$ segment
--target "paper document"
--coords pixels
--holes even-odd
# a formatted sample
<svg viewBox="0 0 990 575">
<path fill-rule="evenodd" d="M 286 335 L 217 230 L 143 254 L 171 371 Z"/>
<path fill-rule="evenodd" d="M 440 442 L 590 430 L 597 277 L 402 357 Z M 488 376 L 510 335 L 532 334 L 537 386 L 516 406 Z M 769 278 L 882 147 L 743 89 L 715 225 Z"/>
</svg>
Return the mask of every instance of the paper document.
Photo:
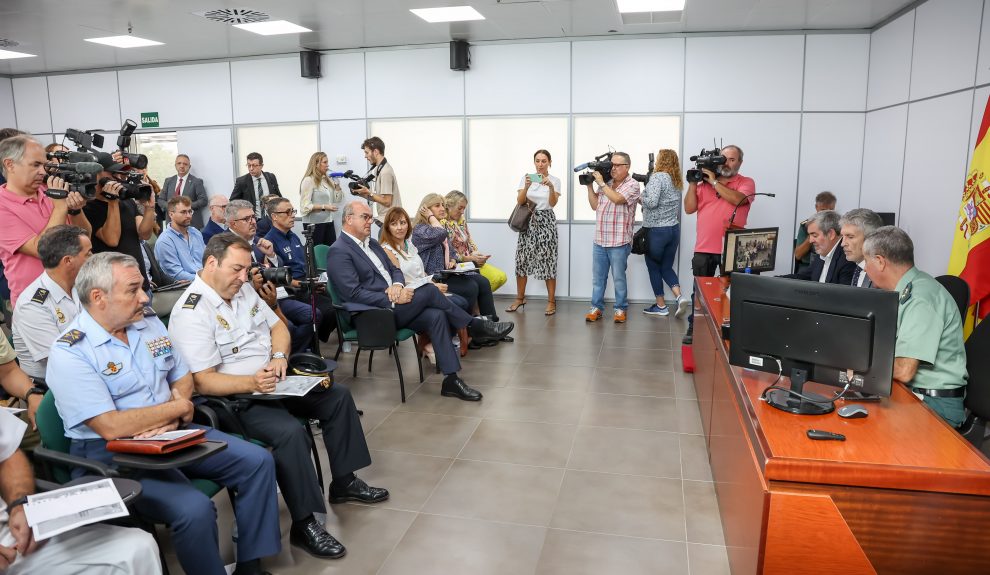
<svg viewBox="0 0 990 575">
<path fill-rule="evenodd" d="M 27 411 L 23 408 L 19 408 L 0 406 L 0 410 L 1 409 L 15 415 L 22 412 Z"/>
<path fill-rule="evenodd" d="M 319 275 L 318 282 L 323 283 L 327 283 L 328 281 L 328 276 L 326 270 Z"/>
<path fill-rule="evenodd" d="M 457 264 L 455 268 L 456 271 L 472 271 L 477 269 L 473 262 L 467 261 L 469 262 L 462 262 Z"/>
<path fill-rule="evenodd" d="M 131 438 L 124 438 L 121 440 L 130 441 L 170 441 L 178 439 L 197 432 L 199 429 L 187 429 L 183 430 L 176 430 L 162 433 L 154 436 L 138 438 L 133 437 Z"/>
<path fill-rule="evenodd" d="M 276 296 L 279 301 L 290 297 L 290 295 L 285 288 L 280 286 L 276 288 Z"/>
<path fill-rule="evenodd" d="M 277 383 L 275 391 L 271 393 L 274 395 L 299 396 L 300 397 L 305 395 L 317 385 L 318 385 L 327 378 L 320 376 L 287 376 L 284 380 Z M 270 395 L 254 391 L 253 395 Z"/>
<path fill-rule="evenodd" d="M 111 479 L 105 479 L 98 481 L 27 496 L 29 500 L 23 506 L 28 525 L 32 527 L 35 540 L 40 541 L 85 525 L 130 515 Z"/>
</svg>

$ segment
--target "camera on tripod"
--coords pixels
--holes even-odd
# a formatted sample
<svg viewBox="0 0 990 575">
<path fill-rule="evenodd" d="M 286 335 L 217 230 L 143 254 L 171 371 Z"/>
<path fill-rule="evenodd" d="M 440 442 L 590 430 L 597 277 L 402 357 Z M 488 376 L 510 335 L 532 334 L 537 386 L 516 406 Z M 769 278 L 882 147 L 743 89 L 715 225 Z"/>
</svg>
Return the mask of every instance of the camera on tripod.
<svg viewBox="0 0 990 575">
<path fill-rule="evenodd" d="M 252 277 L 256 270 L 260 273 L 263 281 L 272 283 L 277 287 L 289 287 L 292 283 L 292 276 L 291 269 L 287 267 L 263 267 L 259 264 L 255 263 L 250 266 L 249 271 L 249 277 Z"/>
<path fill-rule="evenodd" d="M 726 164 L 726 159 L 719 148 L 717 146 L 711 150 L 702 149 L 698 155 L 690 157 L 690 161 L 695 162 L 695 168 L 691 169 L 686 172 L 686 179 L 688 182 L 699 183 L 705 180 L 702 170 L 706 169 L 718 174 L 719 166 Z"/>
</svg>

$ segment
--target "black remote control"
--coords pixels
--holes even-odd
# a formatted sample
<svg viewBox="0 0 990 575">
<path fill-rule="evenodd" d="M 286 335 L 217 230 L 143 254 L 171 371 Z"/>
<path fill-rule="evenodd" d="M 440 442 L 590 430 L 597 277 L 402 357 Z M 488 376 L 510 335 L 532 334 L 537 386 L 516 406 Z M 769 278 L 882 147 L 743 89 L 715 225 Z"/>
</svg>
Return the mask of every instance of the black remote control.
<svg viewBox="0 0 990 575">
<path fill-rule="evenodd" d="M 828 440 L 845 441 L 846 437 L 841 434 L 820 430 L 811 429 L 807 430 L 807 437 L 813 440 Z"/>
</svg>

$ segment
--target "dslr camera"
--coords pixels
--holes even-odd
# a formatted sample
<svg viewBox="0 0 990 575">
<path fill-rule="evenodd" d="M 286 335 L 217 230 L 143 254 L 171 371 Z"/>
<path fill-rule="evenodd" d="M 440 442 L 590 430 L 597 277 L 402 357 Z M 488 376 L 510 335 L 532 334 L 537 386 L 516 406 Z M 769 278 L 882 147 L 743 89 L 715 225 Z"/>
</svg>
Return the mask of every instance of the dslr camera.
<svg viewBox="0 0 990 575">
<path fill-rule="evenodd" d="M 148 184 L 143 183 L 143 174 L 136 172 L 132 172 L 124 170 L 110 172 L 114 178 L 105 177 L 98 180 L 101 187 L 112 181 L 118 182 L 123 188 L 119 195 L 103 193 L 105 196 L 111 199 L 118 199 L 123 200 L 132 199 L 142 202 L 147 202 L 153 193 L 153 188 Z"/>
<path fill-rule="evenodd" d="M 719 148 L 716 147 L 711 150 L 702 149 L 698 155 L 690 157 L 690 161 L 695 162 L 695 169 L 689 169 L 686 173 L 686 179 L 688 182 L 699 183 L 705 180 L 702 170 L 707 169 L 718 175 L 719 166 L 726 164 L 726 159 Z"/>
<path fill-rule="evenodd" d="M 271 282 L 277 287 L 287 287 L 292 285 L 292 274 L 290 268 L 286 267 L 264 267 L 257 263 L 250 265 L 249 272 L 249 278 L 253 276 L 256 270 L 260 273 L 264 282 Z"/>
<path fill-rule="evenodd" d="M 352 181 L 348 183 L 348 187 L 352 195 L 360 195 L 355 191 L 360 187 L 370 188 L 370 183 L 376 179 L 374 175 L 370 174 L 363 178 L 352 173 L 349 177 Z"/>
</svg>

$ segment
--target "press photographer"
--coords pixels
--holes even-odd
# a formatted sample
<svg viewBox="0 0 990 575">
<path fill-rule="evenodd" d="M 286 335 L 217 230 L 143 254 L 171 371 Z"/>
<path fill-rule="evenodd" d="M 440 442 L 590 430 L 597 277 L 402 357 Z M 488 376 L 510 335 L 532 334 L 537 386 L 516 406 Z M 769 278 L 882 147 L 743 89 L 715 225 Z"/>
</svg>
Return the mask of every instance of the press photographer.
<svg viewBox="0 0 990 575">
<path fill-rule="evenodd" d="M 87 201 L 79 192 L 71 191 L 63 178 L 50 176 L 46 171 L 46 156 L 43 146 L 29 135 L 19 135 L 0 141 L 0 167 L 7 182 L 0 187 L 0 255 L 11 292 L 11 303 L 13 307 L 21 292 L 44 271 L 38 255 L 38 239 L 45 230 L 67 223 L 81 227 L 91 233 L 90 222 L 80 210 Z M 47 196 L 46 191 L 57 191 L 64 193 L 64 198 L 54 199 Z"/>
<path fill-rule="evenodd" d="M 729 145 L 720 150 L 716 148 L 710 151 L 703 150 L 699 155 L 690 158 L 696 164 L 694 169 L 687 171 L 686 179 L 690 182 L 684 197 L 684 209 L 687 214 L 698 213 L 696 242 L 692 261 L 692 272 L 695 277 L 712 277 L 719 268 L 726 227 L 735 211 L 733 223 L 740 227 L 745 226 L 752 203 L 755 199 L 756 187 L 752 179 L 738 174 L 743 160 L 743 152 L 739 146 Z M 693 306 L 689 318 L 689 328 L 682 341 L 686 345 L 693 341 Z"/>
<path fill-rule="evenodd" d="M 365 182 L 355 187 L 351 187 L 352 194 L 366 198 L 370 204 L 377 204 L 376 212 L 379 221 L 390 207 L 402 207 L 398 186 L 393 168 L 387 161 L 384 155 L 385 145 L 382 139 L 376 136 L 365 140 L 361 146 L 366 160 L 370 163 L 371 168 L 364 178 Z"/>
</svg>

